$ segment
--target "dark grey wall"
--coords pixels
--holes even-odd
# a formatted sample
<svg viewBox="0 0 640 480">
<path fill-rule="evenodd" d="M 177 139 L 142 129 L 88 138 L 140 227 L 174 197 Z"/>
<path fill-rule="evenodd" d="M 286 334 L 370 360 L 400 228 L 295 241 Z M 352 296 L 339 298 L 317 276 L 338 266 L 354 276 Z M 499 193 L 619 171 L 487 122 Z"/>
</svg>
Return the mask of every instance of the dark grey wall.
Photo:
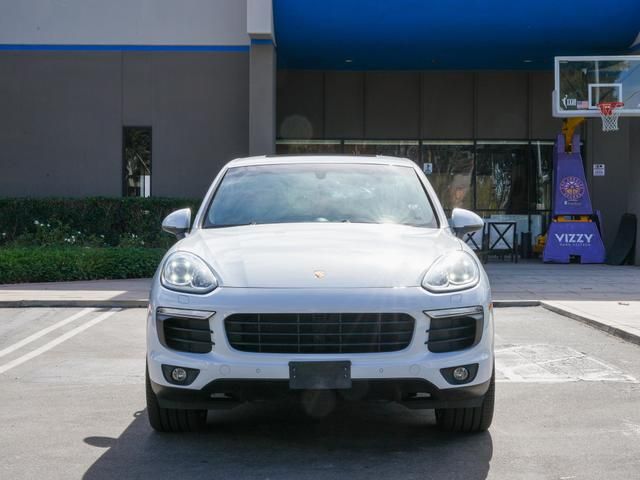
<svg viewBox="0 0 640 480">
<path fill-rule="evenodd" d="M 276 109 L 277 115 L 277 133 L 279 137 L 304 139 L 309 138 L 324 138 L 325 112 L 325 93 L 324 73 L 316 71 L 298 71 L 278 70 L 277 75 Z M 345 111 L 346 116 L 352 113 Z M 358 112 L 362 116 L 362 111 Z"/>
<path fill-rule="evenodd" d="M 336 138 L 399 139 L 468 139 L 472 138 L 493 139 L 554 139 L 562 123 L 551 116 L 551 92 L 553 88 L 553 72 L 505 72 L 501 71 L 463 72 L 432 71 L 418 72 L 353 72 L 282 70 L 278 72 L 277 91 L 277 132 L 279 138 L 306 139 Z"/>
<path fill-rule="evenodd" d="M 528 76 L 529 92 L 529 137 L 533 139 L 538 138 L 544 138 L 555 139 L 561 130 L 563 120 L 552 117 L 551 94 L 554 88 L 554 81 L 552 72 L 530 72 Z"/>
<path fill-rule="evenodd" d="M 620 119 L 619 124 L 620 130 L 616 132 L 602 132 L 599 118 L 587 119 L 585 130 L 585 139 L 587 148 L 586 169 L 594 209 L 601 210 L 603 219 L 602 224 L 604 245 L 608 250 L 613 242 L 618 228 L 621 215 L 627 211 L 629 189 L 622 187 L 629 184 L 630 175 L 629 156 L 629 122 L 625 119 Z M 606 168 L 604 177 L 593 177 L 593 163 L 604 163 Z"/>
<path fill-rule="evenodd" d="M 231 159 L 248 154 L 249 86 L 248 52 L 0 52 L 0 196 L 81 196 L 94 195 L 119 196 L 122 192 L 122 126 L 151 126 L 153 130 L 152 195 L 197 197 L 203 194 L 222 165 Z"/>
<path fill-rule="evenodd" d="M 152 56 L 153 72 L 153 153 L 152 196 L 180 196 L 197 197 L 203 195 L 222 166 L 231 159 L 248 155 L 248 118 L 249 104 L 248 63 L 247 54 L 219 53 L 204 55 L 196 53 L 175 52 Z"/>
<path fill-rule="evenodd" d="M 363 86 L 364 77 L 361 73 L 347 72 L 327 72 L 325 76 L 324 93 L 325 100 L 324 105 L 324 132 L 327 138 L 340 137 L 359 139 L 364 137 L 364 90 Z M 288 96 L 287 91 L 281 91 L 281 95 Z M 285 72 L 279 79 L 287 76 Z"/>
<path fill-rule="evenodd" d="M 372 138 L 387 138 L 391 139 L 418 138 L 420 129 L 420 76 L 414 72 L 368 72 L 366 76 L 364 103 L 364 114 L 365 136 Z"/>
<path fill-rule="evenodd" d="M 122 107 L 122 121 L 124 125 L 131 126 L 143 126 L 152 124 L 153 104 L 153 83 L 154 73 L 152 67 L 152 53 L 148 52 L 128 52 L 122 55 L 122 84 L 123 88 Z"/>
<path fill-rule="evenodd" d="M 640 220 L 640 118 L 629 119 L 629 166 L 629 178 L 627 182 L 629 186 L 629 194 L 628 198 L 627 211 L 636 215 L 639 222 Z M 638 225 L 638 233 L 636 239 L 636 255 L 635 253 L 636 264 L 640 265 L 640 225 Z"/>
<path fill-rule="evenodd" d="M 477 75 L 477 91 L 476 95 L 477 107 L 476 116 L 477 120 L 476 127 L 477 137 L 485 139 L 526 139 L 528 135 L 528 103 L 527 74 L 518 72 L 482 72 Z"/>
<path fill-rule="evenodd" d="M 425 72 L 422 76 L 421 104 L 422 120 L 421 137 L 426 138 L 461 139 L 475 138 L 475 88 L 476 80 L 475 75 L 464 72 Z M 454 111 L 455 115 L 444 113 Z"/>
<path fill-rule="evenodd" d="M 118 53 L 98 53 L 22 52 L 18 53 L 0 52 L 0 196 L 93 195 L 121 195 L 122 146 L 121 141 L 122 121 L 121 105 L 122 101 L 121 58 Z"/>
<path fill-rule="evenodd" d="M 590 191 L 594 207 L 602 212 L 603 220 L 603 237 L 606 248 L 610 248 L 614 241 L 619 227 L 621 217 L 623 213 L 634 213 L 640 220 L 640 119 L 621 117 L 619 121 L 619 131 L 603 133 L 601 127 L 601 121 L 596 118 L 588 120 L 585 130 L 587 150 L 587 176 L 590 186 Z M 593 177 L 593 163 L 605 164 L 605 177 Z M 636 243 L 636 264 L 640 264 L 640 231 Z"/>
</svg>

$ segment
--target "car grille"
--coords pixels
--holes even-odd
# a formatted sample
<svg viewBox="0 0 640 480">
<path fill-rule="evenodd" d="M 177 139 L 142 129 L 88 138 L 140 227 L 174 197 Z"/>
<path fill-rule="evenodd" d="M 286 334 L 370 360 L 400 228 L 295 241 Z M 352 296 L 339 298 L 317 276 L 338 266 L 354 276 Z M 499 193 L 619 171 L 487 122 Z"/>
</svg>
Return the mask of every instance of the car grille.
<svg viewBox="0 0 640 480">
<path fill-rule="evenodd" d="M 208 318 L 194 318 L 186 316 L 182 317 L 175 315 L 166 315 L 158 313 L 157 318 L 159 322 L 159 326 L 158 331 L 162 331 L 161 342 L 167 347 L 179 351 L 195 353 L 207 353 L 212 351 L 212 333 Z"/>
<path fill-rule="evenodd" d="M 357 353 L 388 352 L 402 350 L 410 344 L 414 329 L 414 319 L 410 315 L 393 313 L 307 313 L 291 314 L 232 314 L 225 319 L 226 334 L 230 344 L 235 349 L 248 352 L 277 353 Z"/>
<path fill-rule="evenodd" d="M 429 351 L 436 353 L 448 352 L 460 350 L 471 347 L 479 341 L 483 326 L 483 316 L 482 309 L 480 308 L 475 310 L 471 309 L 460 313 L 454 311 L 430 312 L 424 312 L 431 317 L 427 343 Z"/>
</svg>

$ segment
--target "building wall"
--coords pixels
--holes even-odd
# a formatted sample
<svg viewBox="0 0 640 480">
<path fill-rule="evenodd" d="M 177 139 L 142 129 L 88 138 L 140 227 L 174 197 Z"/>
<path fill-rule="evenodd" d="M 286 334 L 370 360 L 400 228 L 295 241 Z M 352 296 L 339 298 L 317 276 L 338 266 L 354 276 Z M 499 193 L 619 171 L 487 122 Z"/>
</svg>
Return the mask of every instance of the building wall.
<svg viewBox="0 0 640 480">
<path fill-rule="evenodd" d="M 68 0 L 61 1 L 47 0 L 0 0 L 0 44 L 88 45 L 248 45 L 249 39 L 247 32 L 247 5 L 245 1 L 237 0 Z"/>
<path fill-rule="evenodd" d="M 511 71 L 453 72 L 430 71 L 422 72 L 350 72 L 299 70 L 280 70 L 278 74 L 277 91 L 277 132 L 279 138 L 312 139 L 332 138 L 403 139 L 418 138 L 441 139 L 504 139 L 553 138 L 560 130 L 561 122 L 551 116 L 551 92 L 553 88 L 553 72 L 515 72 Z"/>
<path fill-rule="evenodd" d="M 514 140 L 543 139 L 554 140 L 561 130 L 562 122 L 551 115 L 551 93 L 553 89 L 553 71 L 498 71 L 350 72 L 299 70 L 282 70 L 278 72 L 277 92 L 277 134 L 280 139 L 448 139 Z M 585 166 L 594 208 L 602 212 L 604 244 L 608 249 L 613 244 L 622 214 L 628 211 L 640 216 L 640 119 L 620 119 L 620 132 L 603 134 L 599 119 L 589 119 L 582 131 L 586 147 Z M 606 163 L 606 176 L 593 178 L 592 171 L 593 163 Z M 637 259 L 640 264 L 639 245 Z"/>
<path fill-rule="evenodd" d="M 629 127 L 629 176 L 627 181 L 629 185 L 629 193 L 628 198 L 627 211 L 636 215 L 638 222 L 640 222 L 640 119 L 631 119 Z M 636 239 L 636 245 L 635 256 L 636 264 L 640 266 L 640 225 L 637 225 L 638 231 Z"/>
<path fill-rule="evenodd" d="M 121 58 L 119 54 L 102 52 L 96 53 L 79 52 L 72 55 L 56 52 L 0 52 L 0 104 L 3 110 L 0 119 L 0 196 L 93 195 L 119 195 L 122 191 L 120 172 L 122 167 Z"/>
<path fill-rule="evenodd" d="M 585 140 L 587 147 L 587 152 L 585 165 L 593 206 L 602 212 L 602 224 L 603 238 L 606 250 L 612 246 L 619 226 L 621 215 L 627 211 L 628 197 L 631 185 L 625 189 L 620 187 L 629 184 L 630 174 L 629 151 L 630 142 L 629 135 L 629 120 L 620 119 L 619 124 L 620 129 L 616 132 L 602 132 L 601 121 L 597 118 L 587 120 L 585 130 Z M 596 163 L 605 165 L 605 176 L 599 177 L 593 177 L 593 167 Z"/>
<path fill-rule="evenodd" d="M 596 118 L 588 120 L 586 129 L 587 155 L 586 167 L 594 208 L 600 209 L 603 214 L 603 228 L 605 247 L 610 248 L 613 244 L 619 227 L 622 214 L 627 213 L 633 213 L 640 220 L 640 118 L 619 118 L 619 132 L 602 132 L 600 120 Z M 593 163 L 605 164 L 605 176 L 599 177 L 593 177 Z M 640 264 L 640 230 L 636 242 L 636 264 Z"/>
<path fill-rule="evenodd" d="M 3 106 L 0 122 L 0 196 L 78 196 L 95 195 L 118 196 L 122 194 L 122 127 L 127 126 L 152 126 L 152 195 L 179 196 L 197 197 L 202 195 L 221 166 L 232 158 L 248 155 L 249 87 L 249 52 L 82 52 L 74 51 L 16 52 L 2 51 L 0 55 L 0 102 Z"/>
</svg>

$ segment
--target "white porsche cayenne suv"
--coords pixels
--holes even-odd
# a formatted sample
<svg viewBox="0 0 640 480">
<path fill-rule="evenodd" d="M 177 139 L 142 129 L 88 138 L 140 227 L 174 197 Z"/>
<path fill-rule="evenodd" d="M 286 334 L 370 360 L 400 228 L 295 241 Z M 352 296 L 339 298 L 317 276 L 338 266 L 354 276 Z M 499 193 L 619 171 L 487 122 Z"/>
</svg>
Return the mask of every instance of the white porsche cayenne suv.
<svg viewBox="0 0 640 480">
<path fill-rule="evenodd" d="M 472 212 L 455 208 L 449 221 L 426 177 L 413 161 L 389 157 L 315 156 L 263 156 L 235 160 L 227 164 L 215 179 L 192 223 L 190 209 L 175 211 L 164 220 L 163 228 L 181 239 L 166 253 L 153 280 L 148 313 L 146 394 L 150 425 L 158 431 L 192 431 L 206 424 L 207 410 L 233 407 L 243 402 L 315 395 L 324 401 L 380 399 L 399 402 L 409 408 L 435 409 L 437 425 L 445 431 L 474 432 L 486 430 L 491 424 L 494 406 L 494 367 L 492 306 L 489 282 L 479 260 L 460 237 L 483 227 L 482 219 Z"/>
</svg>

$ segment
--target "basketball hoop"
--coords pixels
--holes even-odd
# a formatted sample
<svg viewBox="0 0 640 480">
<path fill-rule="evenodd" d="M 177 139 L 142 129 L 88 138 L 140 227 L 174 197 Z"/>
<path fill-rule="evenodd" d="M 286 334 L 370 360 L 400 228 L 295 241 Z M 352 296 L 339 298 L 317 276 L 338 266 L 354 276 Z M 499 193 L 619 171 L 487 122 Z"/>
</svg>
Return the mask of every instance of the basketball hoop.
<svg viewBox="0 0 640 480">
<path fill-rule="evenodd" d="M 600 116 L 602 120 L 602 129 L 604 132 L 617 131 L 618 129 L 618 119 L 621 113 L 620 108 L 624 106 L 624 102 L 602 102 L 597 104 L 600 111 Z"/>
</svg>

